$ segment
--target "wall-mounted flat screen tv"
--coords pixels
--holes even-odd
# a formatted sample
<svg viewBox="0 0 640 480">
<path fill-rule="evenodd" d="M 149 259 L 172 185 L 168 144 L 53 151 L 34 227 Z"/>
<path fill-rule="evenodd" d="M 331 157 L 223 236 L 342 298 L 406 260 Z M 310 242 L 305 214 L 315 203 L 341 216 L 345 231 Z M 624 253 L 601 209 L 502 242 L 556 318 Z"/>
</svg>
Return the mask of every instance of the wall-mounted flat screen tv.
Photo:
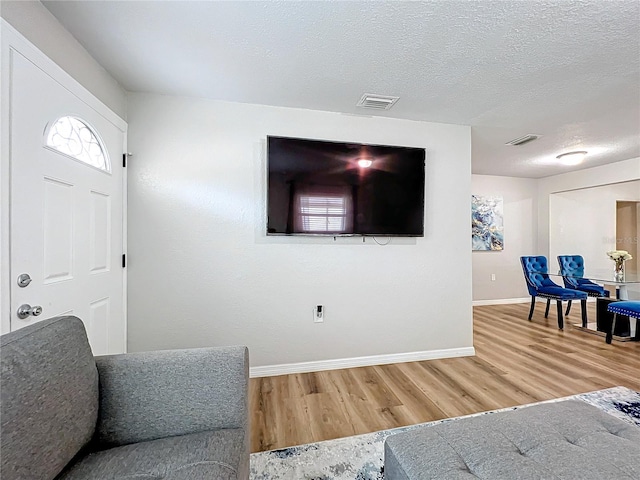
<svg viewBox="0 0 640 480">
<path fill-rule="evenodd" d="M 375 145 L 267 136 L 268 183 L 267 202 L 267 235 L 318 235 L 407 236 L 422 237 L 424 231 L 425 150 L 421 148 Z"/>
</svg>

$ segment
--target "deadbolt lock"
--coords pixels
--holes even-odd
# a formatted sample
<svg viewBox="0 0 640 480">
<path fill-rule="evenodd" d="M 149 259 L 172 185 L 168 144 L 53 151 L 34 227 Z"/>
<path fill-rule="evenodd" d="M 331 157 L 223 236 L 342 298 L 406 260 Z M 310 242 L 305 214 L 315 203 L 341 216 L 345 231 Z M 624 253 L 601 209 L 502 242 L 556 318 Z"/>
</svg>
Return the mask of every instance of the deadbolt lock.
<svg viewBox="0 0 640 480">
<path fill-rule="evenodd" d="M 29 274 L 25 273 L 24 273 L 20 275 L 19 274 L 17 281 L 18 286 L 22 288 L 24 288 L 28 286 L 32 281 L 32 280 Z"/>
</svg>

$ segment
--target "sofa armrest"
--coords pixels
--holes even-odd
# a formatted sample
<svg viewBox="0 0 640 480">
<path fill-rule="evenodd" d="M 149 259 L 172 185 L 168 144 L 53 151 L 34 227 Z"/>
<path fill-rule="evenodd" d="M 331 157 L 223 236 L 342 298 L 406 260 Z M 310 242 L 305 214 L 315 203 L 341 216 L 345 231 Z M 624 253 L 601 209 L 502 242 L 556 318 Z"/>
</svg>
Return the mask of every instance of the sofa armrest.
<svg viewBox="0 0 640 480">
<path fill-rule="evenodd" d="M 98 369 L 100 397 L 95 439 L 101 448 L 204 431 L 231 428 L 243 428 L 248 436 L 248 351 L 246 347 L 237 346 L 149 352 L 95 357 Z"/>
</svg>

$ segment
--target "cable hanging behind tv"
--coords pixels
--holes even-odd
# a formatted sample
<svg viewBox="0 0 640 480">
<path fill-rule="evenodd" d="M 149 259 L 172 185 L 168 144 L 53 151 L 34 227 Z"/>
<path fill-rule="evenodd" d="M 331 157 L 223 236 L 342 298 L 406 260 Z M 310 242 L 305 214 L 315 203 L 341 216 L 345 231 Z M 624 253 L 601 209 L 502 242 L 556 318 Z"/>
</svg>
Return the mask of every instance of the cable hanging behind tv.
<svg viewBox="0 0 640 480">
<path fill-rule="evenodd" d="M 350 143 L 268 136 L 267 143 L 268 182 L 267 189 L 267 235 L 381 236 L 402 236 L 423 237 L 424 230 L 425 149 L 421 148 Z"/>
</svg>

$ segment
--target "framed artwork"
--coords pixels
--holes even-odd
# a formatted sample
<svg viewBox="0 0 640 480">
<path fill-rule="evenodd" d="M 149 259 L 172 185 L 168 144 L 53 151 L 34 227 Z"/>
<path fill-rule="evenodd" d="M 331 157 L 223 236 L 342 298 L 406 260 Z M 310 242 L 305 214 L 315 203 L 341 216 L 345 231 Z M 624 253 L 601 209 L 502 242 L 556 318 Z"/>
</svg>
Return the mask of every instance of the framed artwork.
<svg viewBox="0 0 640 480">
<path fill-rule="evenodd" d="M 503 198 L 500 196 L 490 196 L 472 195 L 471 209 L 472 231 L 472 251 L 500 251 L 504 248 L 503 225 Z"/>
</svg>

